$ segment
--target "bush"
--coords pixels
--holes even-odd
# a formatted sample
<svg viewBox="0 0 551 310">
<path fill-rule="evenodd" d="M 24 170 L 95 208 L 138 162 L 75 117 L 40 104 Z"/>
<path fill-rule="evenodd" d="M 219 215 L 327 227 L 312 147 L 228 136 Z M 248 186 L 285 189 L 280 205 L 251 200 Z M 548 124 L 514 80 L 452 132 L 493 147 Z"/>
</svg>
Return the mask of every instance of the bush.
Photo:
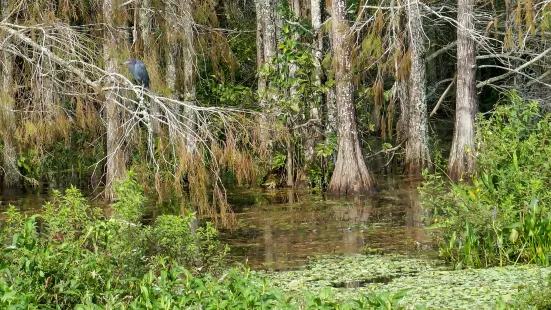
<svg viewBox="0 0 551 310">
<path fill-rule="evenodd" d="M 191 215 L 185 217 L 161 216 L 152 228 L 138 223 L 145 198 L 130 173 L 129 178 L 119 183 L 115 190 L 118 200 L 114 207 L 115 215 L 110 219 L 103 218 L 100 211 L 89 206 L 78 190 L 71 188 L 65 194 L 55 193 L 53 202 L 45 204 L 43 215 L 23 216 L 11 206 L 5 214 L 8 218 L 1 234 L 6 243 L 0 247 L 0 309 L 211 309 L 364 309 L 368 308 L 395 309 L 403 294 L 370 295 L 343 304 L 332 302 L 329 293 L 319 296 L 308 295 L 304 298 L 292 298 L 273 288 L 264 280 L 252 277 L 247 268 L 233 269 L 218 277 L 202 272 L 219 266 L 228 250 L 227 246 L 221 246 L 216 228 L 209 224 L 197 230 L 196 235 L 191 232 Z"/>
<path fill-rule="evenodd" d="M 442 175 L 429 175 L 425 173 L 426 181 L 420 189 L 422 204 L 434 210 L 434 227 L 442 228 L 441 254 L 459 267 L 465 265 L 477 267 L 523 262 L 548 265 L 551 252 L 551 216 L 549 209 L 551 194 L 547 187 L 551 182 L 551 166 L 549 161 L 551 130 L 551 114 L 541 115 L 537 102 L 525 102 L 513 91 L 508 97 L 510 104 L 498 106 L 488 119 L 482 119 L 478 124 L 476 139 L 477 151 L 477 169 L 471 183 L 447 184 Z"/>
</svg>

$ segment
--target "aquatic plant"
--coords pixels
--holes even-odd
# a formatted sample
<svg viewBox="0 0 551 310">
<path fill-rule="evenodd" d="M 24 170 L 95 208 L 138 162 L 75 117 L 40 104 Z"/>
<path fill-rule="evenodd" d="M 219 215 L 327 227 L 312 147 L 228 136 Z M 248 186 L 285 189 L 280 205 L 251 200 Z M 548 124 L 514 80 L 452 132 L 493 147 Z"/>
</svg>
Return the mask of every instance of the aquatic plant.
<svg viewBox="0 0 551 310">
<path fill-rule="evenodd" d="M 479 267 L 520 263 L 535 263 L 548 265 L 551 252 L 551 214 L 548 207 L 551 200 L 551 194 L 546 187 L 551 181 L 551 167 L 548 156 L 551 152 L 551 114 L 542 114 L 537 102 L 526 102 L 514 92 L 508 94 L 508 104 L 498 105 L 486 120 L 481 114 L 476 139 L 478 147 L 477 153 L 472 155 L 477 157 L 478 167 L 470 182 L 461 182 L 457 184 L 449 184 L 441 174 L 432 175 L 425 173 L 426 181 L 420 189 L 422 205 L 433 210 L 432 227 L 441 229 L 442 233 L 439 237 L 443 257 L 454 263 L 457 268 L 465 266 Z"/>
<path fill-rule="evenodd" d="M 192 214 L 182 217 L 167 215 L 159 217 L 151 227 L 140 223 L 144 194 L 130 172 L 127 178 L 116 185 L 117 203 L 113 206 L 115 214 L 112 218 L 104 218 L 99 210 L 90 206 L 77 189 L 71 187 L 63 195 L 56 191 L 53 201 L 46 204 L 41 215 L 24 216 L 12 207 L 4 213 L 7 217 L 6 225 L 2 226 L 2 243 L 0 247 L 0 309 L 400 309 L 397 304 L 404 294 L 370 294 L 355 297 L 347 301 L 335 301 L 332 295 L 327 293 L 306 294 L 302 296 L 288 295 L 264 279 L 252 274 L 246 267 L 235 269 L 223 270 L 219 268 L 228 249 L 220 243 L 216 229 L 211 225 L 198 228 L 195 234 L 191 229 Z M 218 272 L 208 274 L 211 269 Z"/>
</svg>

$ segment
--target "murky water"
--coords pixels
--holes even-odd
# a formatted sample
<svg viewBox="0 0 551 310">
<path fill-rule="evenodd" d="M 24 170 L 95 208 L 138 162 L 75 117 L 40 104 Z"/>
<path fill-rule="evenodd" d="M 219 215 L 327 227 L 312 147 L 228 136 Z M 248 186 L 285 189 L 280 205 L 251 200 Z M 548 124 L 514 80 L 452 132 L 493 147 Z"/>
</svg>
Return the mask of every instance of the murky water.
<svg viewBox="0 0 551 310">
<path fill-rule="evenodd" d="M 330 253 L 358 253 L 365 249 L 375 252 L 391 252 L 408 253 L 422 251 L 426 253 L 431 241 L 422 225 L 423 211 L 419 205 L 416 187 L 419 183 L 397 178 L 378 179 L 380 192 L 371 196 L 342 199 L 329 199 L 323 196 L 289 190 L 266 191 L 241 191 L 235 190 L 229 194 L 229 200 L 237 213 L 238 225 L 234 231 L 223 231 L 224 238 L 232 247 L 232 257 L 237 261 L 246 263 L 254 269 L 267 268 L 278 270 L 298 267 L 306 262 L 309 256 Z"/>
<path fill-rule="evenodd" d="M 349 197 L 345 199 L 331 199 L 319 194 L 313 194 L 306 191 L 249 189 L 231 189 L 228 193 L 228 199 L 237 215 L 237 226 L 230 230 L 221 230 L 221 238 L 231 246 L 231 261 L 245 263 L 255 269 L 271 269 L 280 270 L 296 268 L 305 264 L 309 257 L 319 254 L 336 253 L 359 253 L 367 249 L 372 252 L 395 252 L 404 253 L 421 252 L 425 254 L 430 250 L 430 238 L 422 227 L 423 211 L 418 202 L 418 195 L 416 189 L 418 182 L 395 177 L 378 178 L 379 193 L 369 196 Z M 4 211 L 9 202 L 24 211 L 32 213 L 39 210 L 44 201 L 49 198 L 47 192 L 37 194 L 5 193 L 0 194 L 0 212 Z"/>
</svg>

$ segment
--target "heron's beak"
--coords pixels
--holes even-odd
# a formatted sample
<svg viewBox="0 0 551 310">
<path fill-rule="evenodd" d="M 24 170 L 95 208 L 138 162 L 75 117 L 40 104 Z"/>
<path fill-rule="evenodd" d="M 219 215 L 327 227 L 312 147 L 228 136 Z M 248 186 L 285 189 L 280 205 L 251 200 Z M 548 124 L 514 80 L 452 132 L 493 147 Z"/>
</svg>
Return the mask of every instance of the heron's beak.
<svg viewBox="0 0 551 310">
<path fill-rule="evenodd" d="M 121 64 L 125 65 L 129 64 L 129 61 L 125 61 Z"/>
</svg>

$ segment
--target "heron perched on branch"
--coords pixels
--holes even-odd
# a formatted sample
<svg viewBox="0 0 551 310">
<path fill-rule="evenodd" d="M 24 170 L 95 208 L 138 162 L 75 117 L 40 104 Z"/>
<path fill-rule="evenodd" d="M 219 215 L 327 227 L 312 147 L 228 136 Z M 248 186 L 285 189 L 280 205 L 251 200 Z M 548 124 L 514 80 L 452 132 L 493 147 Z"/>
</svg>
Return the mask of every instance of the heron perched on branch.
<svg viewBox="0 0 551 310">
<path fill-rule="evenodd" d="M 140 85 L 147 89 L 149 89 L 150 85 L 150 82 L 148 73 L 144 63 L 141 60 L 131 58 L 122 63 L 127 65 L 131 74 L 136 82 Z"/>
</svg>

